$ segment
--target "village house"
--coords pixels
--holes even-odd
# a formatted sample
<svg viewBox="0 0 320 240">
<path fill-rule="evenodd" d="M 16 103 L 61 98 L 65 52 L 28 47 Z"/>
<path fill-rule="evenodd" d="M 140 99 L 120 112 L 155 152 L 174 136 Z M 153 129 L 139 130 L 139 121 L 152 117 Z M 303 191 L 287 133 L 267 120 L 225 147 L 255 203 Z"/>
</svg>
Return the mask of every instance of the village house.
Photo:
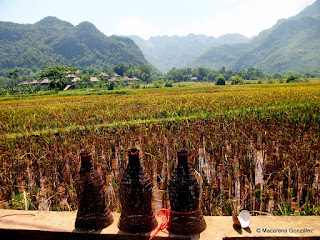
<svg viewBox="0 0 320 240">
<path fill-rule="evenodd" d="M 69 74 L 65 77 L 68 79 L 73 79 L 77 77 L 75 74 Z"/>
<path fill-rule="evenodd" d="M 100 80 L 99 79 L 95 77 L 91 77 L 90 80 L 90 82 L 99 82 Z"/>
<path fill-rule="evenodd" d="M 51 81 L 47 78 L 43 79 L 40 83 L 42 85 L 48 85 Z"/>
<path fill-rule="evenodd" d="M 140 79 L 134 76 L 134 77 L 127 79 L 130 81 L 139 81 Z"/>
<path fill-rule="evenodd" d="M 107 73 L 103 72 L 102 72 L 97 76 L 99 77 L 108 78 L 109 76 Z"/>
<path fill-rule="evenodd" d="M 33 85 L 37 85 L 41 83 L 37 80 L 34 80 L 29 84 Z"/>
<path fill-rule="evenodd" d="M 119 82 L 119 78 L 118 80 L 116 77 L 112 77 L 108 80 L 115 82 Z"/>
<path fill-rule="evenodd" d="M 71 80 L 72 83 L 74 83 L 82 80 L 80 78 L 76 76 L 76 77 Z"/>
<path fill-rule="evenodd" d="M 26 81 L 22 82 L 18 84 L 19 86 L 32 85 L 36 85 L 40 84 L 43 85 L 47 85 L 52 81 L 47 78 L 43 79 L 42 81 L 34 80 L 32 82 Z"/>
<path fill-rule="evenodd" d="M 19 86 L 30 85 L 30 82 L 26 81 L 25 81 L 23 82 L 22 82 L 18 84 Z"/>
</svg>

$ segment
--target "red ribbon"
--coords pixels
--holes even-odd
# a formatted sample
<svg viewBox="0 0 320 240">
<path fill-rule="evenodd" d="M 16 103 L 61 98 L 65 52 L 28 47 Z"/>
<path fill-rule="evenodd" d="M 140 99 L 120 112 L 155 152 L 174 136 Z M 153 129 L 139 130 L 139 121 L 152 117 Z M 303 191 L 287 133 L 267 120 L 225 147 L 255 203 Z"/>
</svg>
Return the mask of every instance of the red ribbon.
<svg viewBox="0 0 320 240">
<path fill-rule="evenodd" d="M 156 236 L 159 231 L 163 231 L 163 230 L 167 229 L 170 223 L 171 219 L 170 209 L 161 209 L 157 212 L 156 216 L 161 216 L 161 221 L 157 228 L 156 228 L 150 236 L 149 240 L 151 240 Z"/>
<path fill-rule="evenodd" d="M 135 151 L 137 152 L 128 152 L 127 155 L 139 155 L 139 150 Z"/>
<path fill-rule="evenodd" d="M 178 153 L 177 156 L 188 156 L 190 154 L 187 152 L 185 153 Z"/>
<path fill-rule="evenodd" d="M 151 240 L 156 236 L 159 231 L 162 231 L 168 228 L 171 222 L 171 213 L 183 215 L 193 214 L 198 212 L 200 209 L 200 204 L 198 208 L 198 209 L 194 211 L 186 212 L 177 212 L 170 209 L 161 209 L 157 212 L 156 216 L 161 216 L 161 221 L 157 228 L 154 230 L 150 236 L 149 240 Z"/>
<path fill-rule="evenodd" d="M 192 214 L 197 213 L 200 209 L 200 204 L 198 208 L 198 209 L 194 211 L 186 212 L 177 212 L 170 209 L 170 212 L 177 214 L 184 215 Z"/>
</svg>

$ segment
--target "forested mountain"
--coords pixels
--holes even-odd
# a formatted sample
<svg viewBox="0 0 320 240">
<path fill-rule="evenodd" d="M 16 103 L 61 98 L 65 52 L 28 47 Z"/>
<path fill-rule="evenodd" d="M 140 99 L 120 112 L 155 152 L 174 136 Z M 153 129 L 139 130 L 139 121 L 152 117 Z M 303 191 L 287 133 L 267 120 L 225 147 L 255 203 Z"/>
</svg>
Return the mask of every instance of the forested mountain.
<svg viewBox="0 0 320 240">
<path fill-rule="evenodd" d="M 127 36 L 130 38 L 137 44 L 142 51 L 147 60 L 156 67 L 163 72 L 166 72 L 170 69 L 174 67 L 179 68 L 186 66 L 187 63 L 191 61 L 195 58 L 199 56 L 209 48 L 226 44 L 244 43 L 249 41 L 249 39 L 242 35 L 238 34 L 229 34 L 222 36 L 218 38 L 211 37 L 200 34 L 197 35 L 193 34 L 188 34 L 190 35 L 180 37 L 178 36 L 160 36 L 152 37 L 147 40 L 142 39 L 138 36 Z"/>
<path fill-rule="evenodd" d="M 235 45 L 226 45 L 212 48 L 187 65 L 193 67 L 201 66 L 218 69 L 224 66 L 231 69 L 246 69 L 249 67 L 253 67 L 261 69 L 267 73 L 280 72 L 315 70 L 320 70 L 320 52 L 320 0 L 317 0 L 315 3 L 308 7 L 297 15 L 288 19 L 282 19 L 270 29 L 261 32 L 258 36 L 248 43 Z"/>
<path fill-rule="evenodd" d="M 101 32 L 92 24 L 88 22 L 83 22 L 76 26 L 72 24 L 54 17 L 47 17 L 34 24 L 19 24 L 8 22 L 0 22 L 0 69 L 11 69 L 15 67 L 24 68 L 29 68 L 36 70 L 40 68 L 44 65 L 60 65 L 71 66 L 80 68 L 91 67 L 100 68 L 106 65 L 113 66 L 121 63 L 132 64 L 136 66 L 143 64 L 151 65 L 145 59 L 142 53 L 136 44 L 131 39 L 123 37 L 115 36 L 108 37 Z"/>
</svg>

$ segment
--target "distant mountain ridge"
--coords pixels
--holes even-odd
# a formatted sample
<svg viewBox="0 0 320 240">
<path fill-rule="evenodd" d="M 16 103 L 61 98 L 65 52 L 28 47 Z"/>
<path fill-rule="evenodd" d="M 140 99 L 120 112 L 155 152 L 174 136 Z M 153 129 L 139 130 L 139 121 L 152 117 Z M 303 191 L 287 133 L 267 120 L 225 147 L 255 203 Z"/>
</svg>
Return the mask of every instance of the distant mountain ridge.
<svg viewBox="0 0 320 240">
<path fill-rule="evenodd" d="M 291 71 L 305 71 L 320 70 L 320 0 L 318 0 L 295 16 L 288 19 L 280 19 L 272 28 L 262 31 L 258 36 L 248 43 L 235 45 L 228 45 L 211 48 L 199 57 L 194 60 L 189 62 L 187 66 L 194 67 L 202 66 L 214 69 L 218 69 L 223 66 L 230 69 L 246 69 L 250 67 L 259 68 L 268 73 L 281 72 L 283 73 Z"/>
<path fill-rule="evenodd" d="M 187 63 L 191 61 L 197 57 L 208 49 L 212 47 L 220 46 L 226 44 L 245 43 L 249 41 L 248 38 L 240 34 L 227 34 L 217 38 L 212 37 L 201 34 L 196 35 L 194 34 L 189 34 L 189 35 L 180 37 L 178 36 L 160 36 L 150 37 L 147 41 L 138 36 L 127 36 L 130 38 L 137 44 L 142 51 L 147 60 L 156 67 L 163 72 L 167 72 L 169 70 L 174 67 L 178 68 L 185 67 Z"/>
<path fill-rule="evenodd" d="M 138 47 L 131 39 L 123 37 L 115 36 L 108 37 L 97 29 L 92 23 L 87 22 L 83 22 L 76 26 L 74 26 L 70 23 L 59 19 L 55 17 L 47 17 L 34 24 L 20 24 L 9 22 L 0 22 L 0 69 L 11 69 L 15 67 L 36 69 L 40 68 L 44 65 L 61 65 L 72 66 L 81 68 L 90 67 L 96 67 L 100 68 L 106 65 L 113 66 L 121 63 L 132 64 L 136 66 L 143 64 L 151 66 L 147 61 Z"/>
<path fill-rule="evenodd" d="M 75 26 L 70 23 L 54 17 L 47 17 L 34 24 L 20 24 L 9 22 L 0 22 L 0 69 L 2 73 L 15 67 L 28 68 L 35 70 L 41 69 L 43 65 L 57 65 L 74 66 L 81 69 L 86 67 L 101 68 L 106 65 L 111 67 L 120 63 L 131 64 L 137 66 L 144 64 L 155 70 L 154 66 L 163 72 L 167 72 L 173 67 L 179 68 L 186 67 L 207 67 L 213 69 L 219 69 L 223 67 L 234 70 L 252 67 L 261 69 L 266 73 L 297 71 L 305 71 L 320 70 L 320 0 L 316 0 L 313 4 L 307 7 L 297 15 L 287 19 L 281 19 L 271 28 L 263 31 L 252 40 L 240 34 L 228 34 L 218 38 L 210 37 L 200 34 L 190 34 L 186 36 L 158 36 L 145 40 L 137 36 L 107 36 L 100 32 L 91 22 L 83 22 Z"/>
</svg>

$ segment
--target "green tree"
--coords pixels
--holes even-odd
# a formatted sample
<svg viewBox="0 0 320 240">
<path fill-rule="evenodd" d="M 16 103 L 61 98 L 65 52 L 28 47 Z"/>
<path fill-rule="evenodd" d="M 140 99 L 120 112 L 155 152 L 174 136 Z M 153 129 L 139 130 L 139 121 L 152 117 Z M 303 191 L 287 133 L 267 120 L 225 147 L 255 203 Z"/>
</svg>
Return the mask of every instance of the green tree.
<svg viewBox="0 0 320 240">
<path fill-rule="evenodd" d="M 172 68 L 167 74 L 167 80 L 177 82 L 182 82 L 184 79 L 182 72 L 181 73 L 180 69 Z"/>
<path fill-rule="evenodd" d="M 298 77 L 296 75 L 292 74 L 290 74 L 287 78 L 286 82 L 289 83 L 293 82 L 297 82 L 298 81 Z"/>
<path fill-rule="evenodd" d="M 198 69 L 198 76 L 199 80 L 203 80 L 207 75 L 208 74 L 208 70 L 206 68 L 200 67 Z"/>
<path fill-rule="evenodd" d="M 161 88 L 162 82 L 158 80 L 156 81 L 154 81 L 152 85 L 153 88 Z"/>
<path fill-rule="evenodd" d="M 15 68 L 13 69 L 8 71 L 7 75 L 10 80 L 10 86 L 13 87 L 11 86 L 16 86 L 18 84 L 19 80 L 18 81 L 19 75 L 20 68 L 19 70 L 19 68 Z"/>
<path fill-rule="evenodd" d="M 115 82 L 111 81 L 110 83 L 110 81 L 106 83 L 108 91 L 109 90 L 114 90 L 116 86 Z"/>
<path fill-rule="evenodd" d="M 238 76 L 234 76 L 231 78 L 232 82 L 231 80 L 231 85 L 244 84 L 243 78 Z"/>
<path fill-rule="evenodd" d="M 93 68 L 89 67 L 86 68 L 85 67 L 82 71 L 83 74 L 92 75 L 97 71 Z"/>
<path fill-rule="evenodd" d="M 281 79 L 282 77 L 283 76 L 279 73 L 273 73 L 272 76 L 273 79 Z"/>
<path fill-rule="evenodd" d="M 173 82 L 171 81 L 169 81 L 165 83 L 165 87 L 173 87 Z"/>
<path fill-rule="evenodd" d="M 224 76 L 220 73 L 216 79 L 216 85 L 225 85 L 225 80 Z"/>
<path fill-rule="evenodd" d="M 212 82 L 215 80 L 216 76 L 213 72 L 209 72 L 205 78 L 204 79 L 205 81 Z"/>
<path fill-rule="evenodd" d="M 135 70 L 135 68 L 134 67 L 130 67 L 126 72 L 126 75 L 131 78 L 135 76 L 134 74 Z"/>
<path fill-rule="evenodd" d="M 140 88 L 140 84 L 138 82 L 134 82 L 131 84 L 131 88 L 135 89 L 139 89 Z"/>
<path fill-rule="evenodd" d="M 77 68 L 73 67 L 68 67 L 56 65 L 57 66 L 51 67 L 53 66 L 44 66 L 45 68 L 46 69 L 42 70 L 40 77 L 43 78 L 47 78 L 51 80 L 53 80 L 52 81 L 49 86 L 51 88 L 57 88 L 61 90 L 65 88 L 66 85 L 71 84 L 71 81 L 65 78 L 68 73 L 75 73 L 77 70 Z"/>
<path fill-rule="evenodd" d="M 18 68 L 14 68 L 13 70 L 9 70 L 8 73 L 8 77 L 12 79 L 17 79 L 19 77 L 19 73 L 20 69 Z"/>
<path fill-rule="evenodd" d="M 224 66 L 219 70 L 219 74 L 220 73 L 224 74 L 225 72 L 226 71 Z"/>
<path fill-rule="evenodd" d="M 111 72 L 108 66 L 106 65 L 104 65 L 103 69 L 102 67 L 102 72 L 106 72 L 104 73 L 110 74 Z"/>
<path fill-rule="evenodd" d="M 141 70 L 137 68 L 135 68 L 132 74 L 132 76 L 134 76 L 138 78 L 140 78 L 141 74 L 142 74 Z M 130 77 L 129 74 L 128 76 Z"/>
<path fill-rule="evenodd" d="M 151 78 L 151 71 L 149 67 L 145 65 L 141 65 L 140 64 L 139 69 L 141 72 L 141 74 L 140 79 L 145 82 L 149 82 Z"/>
<path fill-rule="evenodd" d="M 121 76 L 125 76 L 124 75 L 129 68 L 129 66 L 128 66 L 123 63 L 119 64 L 113 67 L 113 71 L 119 75 Z"/>
<path fill-rule="evenodd" d="M 68 67 L 56 65 L 57 66 L 44 66 L 45 69 L 41 71 L 41 73 L 40 77 L 43 78 L 48 78 L 51 80 L 59 80 L 63 78 L 65 78 L 68 73 L 75 73 L 77 70 L 77 68 L 73 67 Z"/>
</svg>

